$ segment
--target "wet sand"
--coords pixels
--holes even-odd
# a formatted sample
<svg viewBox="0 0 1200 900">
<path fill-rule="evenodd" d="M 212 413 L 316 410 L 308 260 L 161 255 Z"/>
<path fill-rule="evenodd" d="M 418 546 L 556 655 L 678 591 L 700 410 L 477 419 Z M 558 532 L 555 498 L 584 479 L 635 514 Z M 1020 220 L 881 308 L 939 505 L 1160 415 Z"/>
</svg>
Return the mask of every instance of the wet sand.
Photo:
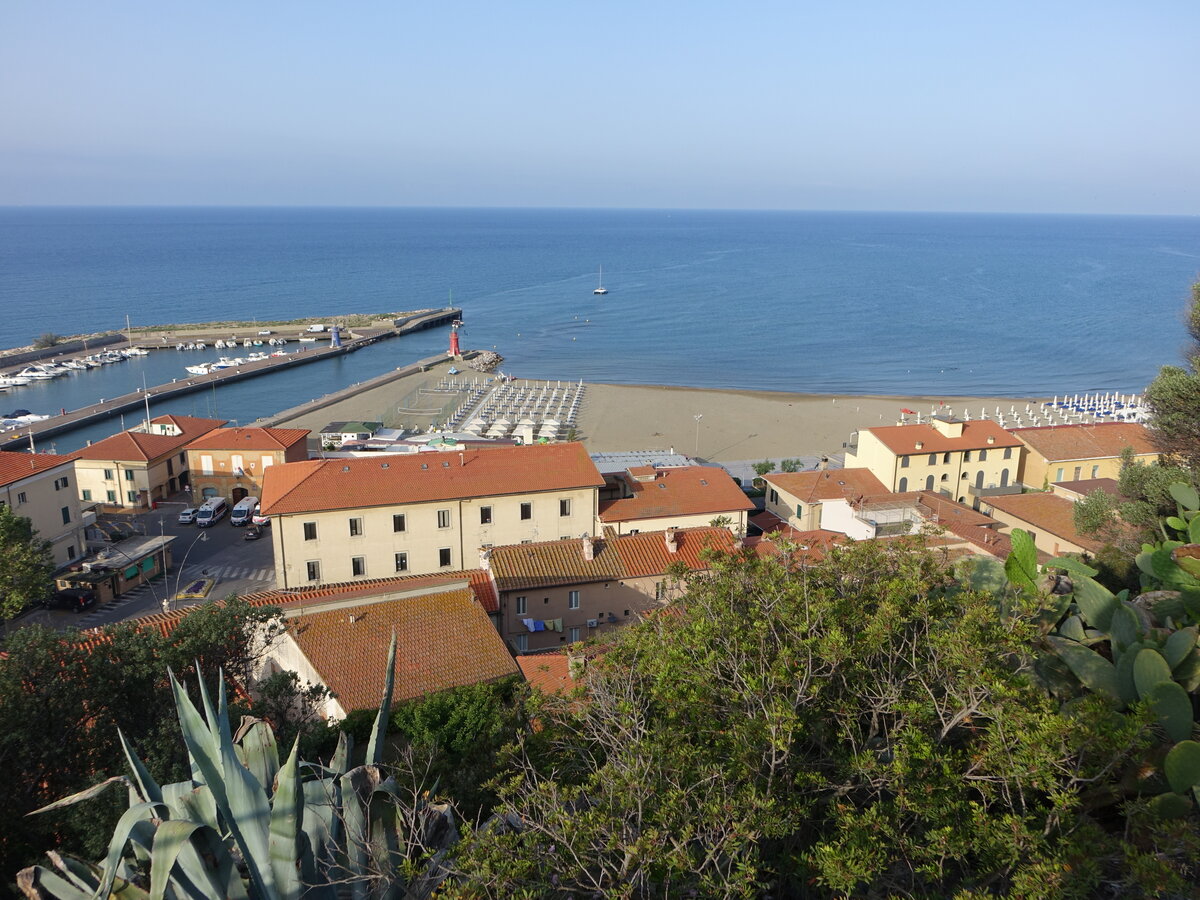
<svg viewBox="0 0 1200 900">
<path fill-rule="evenodd" d="M 579 437 L 592 452 L 673 448 L 677 452 L 719 462 L 754 459 L 837 454 L 858 428 L 897 424 L 903 407 L 928 415 L 933 409 L 978 418 L 984 409 L 992 415 L 998 406 L 1006 415 L 1014 405 L 1020 414 L 1028 403 L 1040 403 L 1030 398 L 966 398 L 960 397 L 823 395 L 642 385 L 588 384 L 578 423 Z M 274 423 L 317 431 L 330 421 L 395 418 L 387 413 L 420 386 L 433 386 L 445 373 L 448 361 L 423 372 L 352 393 L 334 403 Z"/>
</svg>

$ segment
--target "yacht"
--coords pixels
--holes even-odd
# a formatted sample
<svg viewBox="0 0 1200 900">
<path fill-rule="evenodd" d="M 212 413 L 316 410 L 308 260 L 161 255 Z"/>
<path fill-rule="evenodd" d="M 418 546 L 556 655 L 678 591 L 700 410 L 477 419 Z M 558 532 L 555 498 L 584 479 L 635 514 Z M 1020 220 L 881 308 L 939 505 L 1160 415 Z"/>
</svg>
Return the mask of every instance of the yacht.
<svg viewBox="0 0 1200 900">
<path fill-rule="evenodd" d="M 27 367 L 17 374 L 18 377 L 36 380 L 49 380 L 59 376 L 57 373 L 51 371 L 44 366 L 34 364 Z"/>
</svg>

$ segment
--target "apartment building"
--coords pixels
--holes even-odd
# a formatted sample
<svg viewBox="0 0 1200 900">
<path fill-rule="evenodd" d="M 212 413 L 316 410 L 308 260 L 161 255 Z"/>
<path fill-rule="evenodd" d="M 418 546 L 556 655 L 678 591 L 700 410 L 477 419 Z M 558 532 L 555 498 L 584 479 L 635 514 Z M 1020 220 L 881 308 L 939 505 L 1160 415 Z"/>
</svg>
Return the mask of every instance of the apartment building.
<svg viewBox="0 0 1200 900">
<path fill-rule="evenodd" d="M 214 429 L 188 444 L 186 449 L 193 496 L 197 501 L 220 496 L 234 503 L 247 496 L 261 496 L 264 474 L 270 466 L 308 460 L 307 439 L 310 433 L 307 429 L 233 427 Z"/>
<path fill-rule="evenodd" d="M 980 497 L 1019 492 L 1019 471 L 1023 442 L 991 420 L 964 421 L 948 417 L 934 417 L 929 423 L 876 427 L 861 430 L 847 452 L 846 467 L 868 468 L 888 490 L 898 492 L 917 490 L 935 491 L 959 502 L 977 506 Z"/>
<path fill-rule="evenodd" d="M 189 483 L 189 468 L 185 447 L 205 434 L 226 424 L 226 420 L 165 415 L 111 436 L 67 455 L 74 463 L 80 500 L 120 511 L 139 511 L 184 489 Z"/>
<path fill-rule="evenodd" d="M 63 568 L 85 555 L 84 520 L 77 491 L 73 461 L 66 456 L 0 451 L 0 503 L 9 506 L 16 515 L 29 519 L 38 536 L 50 542 L 55 567 Z"/>
<path fill-rule="evenodd" d="M 1105 423 L 1019 428 L 1011 429 L 1012 434 L 1022 442 L 1025 448 L 1019 480 L 1029 487 L 1044 488 L 1053 483 L 1119 477 L 1123 450 L 1131 449 L 1137 462 L 1147 464 L 1157 461 L 1159 455 L 1151 440 L 1149 429 L 1140 423 Z"/>
<path fill-rule="evenodd" d="M 565 443 L 347 459 L 324 459 L 270 466 L 264 474 L 261 511 L 272 518 L 277 584 L 280 588 L 407 574 L 445 572 L 476 565 L 481 548 L 576 537 L 595 531 L 599 488 L 604 482 L 580 443 Z"/>
<path fill-rule="evenodd" d="M 673 596 L 667 570 L 678 562 L 694 572 L 709 569 L 707 551 L 732 552 L 737 544 L 727 527 L 704 527 L 618 536 L 609 528 L 603 536 L 511 546 L 498 546 L 483 556 L 482 564 L 492 575 L 499 601 L 498 627 L 502 636 L 517 653 L 534 652 L 573 643 L 637 621 L 647 612 L 664 606 Z"/>
<path fill-rule="evenodd" d="M 845 468 L 791 473 L 770 473 L 762 477 L 766 484 L 764 512 L 776 517 L 780 522 L 798 531 L 826 530 L 840 533 L 856 539 L 874 537 L 875 533 L 868 523 L 857 518 L 854 501 L 862 497 L 886 494 L 888 490 L 877 476 L 867 468 Z"/>
<path fill-rule="evenodd" d="M 756 507 L 724 469 L 701 466 L 644 466 L 632 467 L 606 482 L 614 498 L 599 501 L 599 519 L 603 526 L 614 528 L 617 534 L 635 534 L 641 531 L 661 531 L 668 528 L 686 528 L 707 526 L 716 518 L 728 519 L 727 527 L 733 532 L 745 534 L 748 513 Z"/>
</svg>

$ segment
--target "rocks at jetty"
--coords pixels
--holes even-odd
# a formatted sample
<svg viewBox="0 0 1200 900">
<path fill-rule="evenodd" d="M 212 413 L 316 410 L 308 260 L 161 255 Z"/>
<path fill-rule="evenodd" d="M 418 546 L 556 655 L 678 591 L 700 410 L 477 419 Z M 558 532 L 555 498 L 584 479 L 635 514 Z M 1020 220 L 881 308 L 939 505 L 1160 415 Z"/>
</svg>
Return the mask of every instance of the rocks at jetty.
<svg viewBox="0 0 1200 900">
<path fill-rule="evenodd" d="M 497 368 L 504 358 L 501 355 L 493 351 L 489 351 L 485 350 L 480 352 L 470 359 L 466 361 L 465 365 L 474 370 L 482 372 L 490 372 Z"/>
</svg>

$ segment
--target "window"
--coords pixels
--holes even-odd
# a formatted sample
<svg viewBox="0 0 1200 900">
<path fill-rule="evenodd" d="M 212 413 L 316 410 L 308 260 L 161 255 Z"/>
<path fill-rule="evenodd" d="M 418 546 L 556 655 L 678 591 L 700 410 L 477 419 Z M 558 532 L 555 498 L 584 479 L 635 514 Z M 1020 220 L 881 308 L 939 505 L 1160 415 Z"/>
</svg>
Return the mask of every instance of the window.
<svg viewBox="0 0 1200 900">
<path fill-rule="evenodd" d="M 213 457 L 210 455 L 202 455 L 200 458 L 201 473 L 205 475 L 209 475 L 213 474 Z"/>
<path fill-rule="evenodd" d="M 107 502 L 112 503 L 116 503 L 117 497 L 115 490 L 107 490 L 106 493 Z"/>
<path fill-rule="evenodd" d="M 655 583 L 655 598 L 657 601 L 661 601 L 665 599 L 666 594 L 665 581 L 659 581 Z"/>
<path fill-rule="evenodd" d="M 568 640 L 573 643 L 579 641 L 581 637 L 581 629 L 577 626 L 573 626 L 568 629 Z"/>
<path fill-rule="evenodd" d="M 307 579 L 310 581 L 320 581 L 320 565 L 319 561 L 306 561 Z"/>
<path fill-rule="evenodd" d="M 451 524 L 450 510 L 448 509 L 437 510 L 437 527 L 441 529 L 449 528 Z"/>
<path fill-rule="evenodd" d="M 1074 480 L 1080 480 L 1082 473 L 1082 467 L 1077 465 L 1074 469 Z"/>
<path fill-rule="evenodd" d="M 408 570 L 408 557 L 406 552 L 395 552 L 395 572 L 404 572 Z"/>
<path fill-rule="evenodd" d="M 937 455 L 938 454 L 934 453 L 929 454 L 928 463 L 930 465 L 935 465 L 937 462 Z"/>
<path fill-rule="evenodd" d="M 580 607 L 580 591 L 576 590 L 571 590 L 568 594 L 568 608 L 572 610 L 579 609 Z"/>
<path fill-rule="evenodd" d="M 569 516 L 571 513 L 571 500 L 568 498 L 559 499 L 559 511 L 560 516 Z"/>
<path fill-rule="evenodd" d="M 528 520 L 532 518 L 532 506 L 531 502 L 524 502 L 520 504 L 520 520 Z"/>
<path fill-rule="evenodd" d="M 352 558 L 352 575 L 355 577 L 360 577 L 364 576 L 366 572 L 365 557 L 357 556 Z"/>
<path fill-rule="evenodd" d="M 438 552 L 439 554 L 439 567 L 449 567 L 452 563 L 451 548 L 440 548 Z"/>
<path fill-rule="evenodd" d="M 965 450 L 963 456 L 963 462 L 971 462 L 971 450 Z"/>
<path fill-rule="evenodd" d="M 186 466 L 186 452 L 181 452 L 179 455 L 179 462 L 181 466 Z"/>
<path fill-rule="evenodd" d="M 1004 450 L 1003 459 L 1007 460 L 1011 458 L 1012 451 L 1012 447 L 1006 447 Z"/>
<path fill-rule="evenodd" d="M 926 479 L 925 486 L 925 490 L 932 491 L 934 487 L 934 475 L 929 475 Z"/>
<path fill-rule="evenodd" d="M 360 517 L 353 517 L 348 520 L 350 536 L 363 536 L 363 519 Z"/>
<path fill-rule="evenodd" d="M 517 615 L 525 615 L 527 611 L 527 596 L 518 596 L 516 599 L 516 607 L 515 611 Z"/>
<path fill-rule="evenodd" d="M 778 492 L 774 489 L 770 489 L 769 499 L 772 504 L 778 503 L 779 499 Z"/>
<path fill-rule="evenodd" d="M 947 451 L 943 454 L 943 458 L 942 460 L 943 464 L 949 464 L 951 460 L 951 453 Z"/>
<path fill-rule="evenodd" d="M 1063 467 L 1058 468 L 1055 480 L 1058 481 L 1064 481 L 1065 470 Z"/>
<path fill-rule="evenodd" d="M 901 457 L 900 461 L 900 465 L 902 468 L 906 468 L 910 466 L 910 457 L 906 455 Z"/>
<path fill-rule="evenodd" d="M 17 496 L 18 504 L 23 504 L 27 502 L 27 496 L 26 492 L 19 492 Z"/>
<path fill-rule="evenodd" d="M 1099 477 L 1099 465 L 1093 465 L 1091 471 L 1091 478 L 1095 479 Z"/>
<path fill-rule="evenodd" d="M 127 493 L 127 498 L 130 503 L 136 503 L 138 500 L 138 492 L 135 490 L 128 490 Z"/>
<path fill-rule="evenodd" d="M 82 495 L 82 499 L 88 502 L 92 501 L 92 491 L 89 489 L 85 489 L 81 491 Z"/>
<path fill-rule="evenodd" d="M 54 486 L 56 491 L 64 489 L 69 486 L 69 477 L 64 476 L 54 481 Z"/>
<path fill-rule="evenodd" d="M 71 521 L 71 515 L 69 506 L 65 506 L 61 508 L 62 524 L 69 524 Z"/>
<path fill-rule="evenodd" d="M 525 652 L 528 648 L 528 641 L 526 633 L 515 636 L 514 642 L 516 649 L 520 652 Z"/>
<path fill-rule="evenodd" d="M 903 477 L 899 479 L 898 487 L 898 491 L 902 493 L 907 491 L 908 483 L 907 477 Z"/>
<path fill-rule="evenodd" d="M 492 520 L 492 507 L 488 506 L 483 506 L 479 508 L 480 516 L 480 524 L 491 524 Z"/>
<path fill-rule="evenodd" d="M 75 559 L 77 555 L 77 550 L 75 545 L 69 545 L 66 551 L 68 559 L 71 560 Z"/>
<path fill-rule="evenodd" d="M 406 514 L 393 514 L 393 529 L 394 533 L 406 532 Z"/>
<path fill-rule="evenodd" d="M 124 472 L 124 477 L 126 481 L 132 482 L 135 476 L 133 469 L 125 469 Z"/>
<path fill-rule="evenodd" d="M 982 448 L 979 452 L 979 456 L 978 458 L 980 462 L 986 461 L 987 457 L 987 450 Z"/>
<path fill-rule="evenodd" d="M 236 476 L 242 476 L 244 473 L 244 457 L 240 454 L 231 454 L 231 463 L 233 470 L 233 474 Z"/>
<path fill-rule="evenodd" d="M 303 525 L 303 539 L 306 541 L 312 541 L 317 539 L 317 522 L 305 522 Z"/>
<path fill-rule="evenodd" d="M 796 506 L 796 510 L 795 514 L 797 518 L 802 518 L 804 510 L 803 505 L 797 502 Z"/>
<path fill-rule="evenodd" d="M 103 476 L 105 480 L 113 480 L 114 474 L 112 469 L 103 469 Z"/>
<path fill-rule="evenodd" d="M 168 475 L 174 475 L 174 471 L 173 464 L 172 460 L 167 460 L 166 465 Z"/>
</svg>

